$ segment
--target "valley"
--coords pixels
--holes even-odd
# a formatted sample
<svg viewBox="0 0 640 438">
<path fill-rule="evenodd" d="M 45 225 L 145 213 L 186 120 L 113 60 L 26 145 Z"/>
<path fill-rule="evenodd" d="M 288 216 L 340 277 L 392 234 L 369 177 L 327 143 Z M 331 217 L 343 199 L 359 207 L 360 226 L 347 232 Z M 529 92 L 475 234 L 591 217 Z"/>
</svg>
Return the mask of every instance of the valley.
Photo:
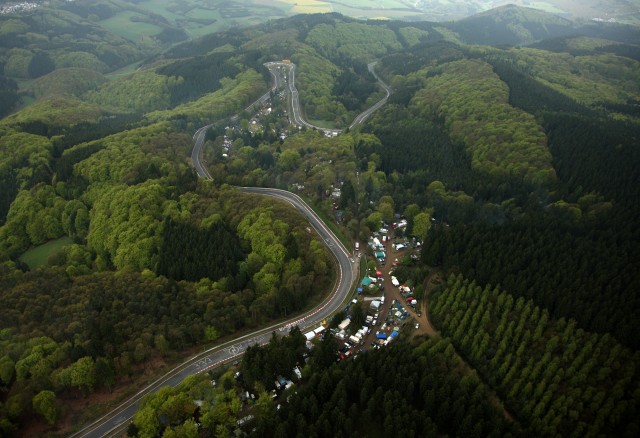
<svg viewBox="0 0 640 438">
<path fill-rule="evenodd" d="M 448 22 L 418 21 L 423 3 L 383 2 L 358 6 L 366 21 L 336 13 L 349 2 L 269 2 L 260 5 L 186 2 L 135 3 L 75 1 L 0 16 L 0 297 L 0 434 L 10 436 L 230 436 L 342 436 L 437 435 L 460 436 L 635 436 L 638 426 L 639 268 L 639 179 L 640 33 L 636 27 L 611 22 L 570 20 L 571 2 L 535 4 L 560 16 L 522 7 L 466 2 L 480 13 Z M 295 8 L 330 8 L 329 13 L 288 16 Z M 388 19 L 408 13 L 417 15 L 410 22 Z"/>
</svg>

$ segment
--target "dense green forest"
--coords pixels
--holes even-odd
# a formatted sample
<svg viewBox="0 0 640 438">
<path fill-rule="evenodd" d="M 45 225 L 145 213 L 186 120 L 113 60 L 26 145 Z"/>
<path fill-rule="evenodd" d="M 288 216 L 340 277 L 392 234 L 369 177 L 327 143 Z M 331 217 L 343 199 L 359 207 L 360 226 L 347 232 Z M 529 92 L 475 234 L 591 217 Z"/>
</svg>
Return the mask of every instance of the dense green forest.
<svg viewBox="0 0 640 438">
<path fill-rule="evenodd" d="M 342 436 L 355 434 L 362 436 L 387 436 L 391 434 L 406 436 L 430 436 L 444 434 L 455 436 L 508 436 L 515 433 L 514 425 L 505 420 L 503 412 L 491 404 L 491 397 L 487 386 L 465 368 L 448 341 L 426 341 L 418 345 L 399 343 L 381 350 L 361 354 L 356 360 L 344 366 L 335 365 L 321 372 L 314 372 L 308 381 L 274 417 L 258 421 L 255 436 L 293 436 L 299 434 Z"/>
<path fill-rule="evenodd" d="M 84 19 L 77 15 L 60 9 L 37 8 L 33 12 L 19 16 L 3 15 L 0 21 L 0 59 L 6 76 L 20 78 L 38 78 L 58 68 L 72 67 L 85 68 L 104 73 L 129 64 L 151 54 L 151 48 L 135 44 L 108 31 L 92 21 Z"/>
<path fill-rule="evenodd" d="M 0 297 L 0 435 L 26 435 L 48 422 L 50 433 L 67 433 L 92 419 L 78 412 L 78 401 L 117 397 L 109 394 L 178 362 L 187 352 L 305 310 L 329 292 L 334 279 L 333 259 L 302 218 L 287 205 L 240 192 L 230 186 L 274 187 L 296 191 L 347 237 L 364 242 L 384 224 L 404 217 L 410 223 L 396 235 L 423 241 L 421 258 L 400 260 L 397 275 L 427 294 L 428 310 L 440 337 L 409 340 L 334 365 L 336 342 L 328 336 L 307 353 L 298 330 L 289 338 L 274 337 L 267 347 L 251 347 L 240 367 L 243 380 L 227 374 L 189 378 L 179 389 L 164 389 L 148 399 L 133 421 L 131 436 L 190 435 L 200 422 L 208 434 L 226 435 L 250 412 L 255 436 L 326 435 L 577 435 L 634 436 L 637 432 L 640 259 L 639 56 L 640 38 L 637 29 L 605 24 L 575 25 L 556 18 L 503 9 L 458 23 L 411 23 L 357 20 L 334 14 L 299 16 L 247 28 L 235 28 L 168 46 L 183 38 L 165 18 L 141 13 L 139 25 L 156 26 L 163 36 L 133 40 L 112 34 L 98 24 L 123 12 L 115 2 L 80 2 L 0 19 Z M 263 63 L 285 59 L 294 62 L 304 118 L 322 126 L 342 128 L 384 95 L 366 66 L 377 60 L 376 71 L 393 90 L 390 100 L 362 125 L 330 138 L 318 130 L 293 128 L 288 122 L 286 98 L 272 92 L 268 111 L 244 109 L 269 89 L 271 76 Z M 203 158 L 214 181 L 199 181 L 189 161 L 193 131 L 209 123 Z M 289 378 L 296 363 L 304 377 L 287 403 L 270 399 L 274 372 Z M 63 237 L 72 241 L 31 270 L 20 258 L 27 251 Z M 258 395 L 254 406 L 242 399 L 240 384 Z M 447 278 L 441 287 L 427 287 L 427 279 Z M 528 47 L 517 44 L 549 37 Z"/>
<path fill-rule="evenodd" d="M 147 399 L 128 430 L 129 436 L 156 436 L 162 434 L 181 433 L 193 427 L 195 410 L 200 421 L 202 433 L 226 436 L 238 427 L 233 419 L 239 417 L 242 407 L 251 409 L 252 414 L 247 427 L 250 436 L 288 437 L 302 434 L 316 436 L 387 436 L 391 434 L 406 436 L 427 436 L 442 435 L 478 437 L 487 436 L 519 436 L 523 434 L 518 426 L 506 419 L 503 411 L 492 403 L 492 395 L 488 387 L 463 364 L 449 340 L 400 342 L 385 349 L 363 353 L 354 361 L 335 365 L 335 341 L 330 337 L 319 342 L 309 354 L 309 363 L 303 369 L 304 385 L 288 390 L 285 403 L 274 401 L 259 382 L 259 391 L 252 389 L 258 372 L 270 385 L 278 374 L 288 375 L 305 350 L 303 334 L 296 330 L 284 339 L 274 335 L 267 346 L 251 348 L 245 355 L 240 370 L 240 384 L 260 396 L 254 401 L 238 398 L 238 382 L 233 380 L 232 370 L 218 377 L 214 391 L 206 377 L 192 378 L 177 390 L 169 388 Z M 194 401 L 195 397 L 205 401 L 197 411 Z M 174 407 L 168 420 L 169 407 Z M 332 351 L 323 346 L 333 346 Z"/>
<path fill-rule="evenodd" d="M 49 257 L 49 267 L 26 273 L 4 264 L 2 275 L 3 305 L 2 316 L 2 384 L 7 393 L 3 408 L 3 429 L 7 434 L 27 418 L 31 409 L 31 398 L 43 391 L 53 391 L 58 400 L 90 395 L 95 390 L 111 390 L 115 384 L 144 370 L 146 361 L 155 358 L 174 359 L 177 352 L 262 323 L 303 309 L 331 286 L 332 265 L 323 247 L 306 232 L 306 223 L 288 208 L 262 199 L 232 192 L 218 195 L 209 188 L 183 194 L 181 203 L 158 224 L 163 242 L 156 255 L 160 277 L 148 269 L 141 272 L 106 271 L 99 264 L 111 262 L 107 254 L 103 261 L 84 245 L 73 245 Z M 131 257 L 140 255 L 148 238 L 138 236 L 135 253 L 127 252 L 125 259 L 137 264 Z M 78 381 L 73 375 L 79 366 L 89 367 Z M 184 264 L 167 262 L 168 251 L 172 260 L 178 258 Z M 205 264 L 199 265 L 188 261 L 203 258 Z M 274 227 L 280 231 L 276 236 L 270 230 Z M 264 237 L 271 246 L 263 247 Z M 117 251 L 113 264 L 119 264 Z M 225 244 L 230 253 L 221 252 Z M 247 254 L 238 253 L 241 246 Z"/>
<path fill-rule="evenodd" d="M 638 409 L 637 390 L 640 382 L 636 367 L 638 355 L 625 348 L 608 334 L 600 335 L 584 331 L 576 326 L 575 320 L 557 319 L 550 317 L 548 312 L 521 297 L 516 300 L 510 294 L 488 286 L 483 288 L 458 276 L 451 276 L 442 288 L 431 296 L 431 312 L 437 324 L 469 362 L 480 371 L 486 380 L 502 394 L 507 406 L 533 435 L 540 436 L 560 435 L 565 436 L 634 436 L 638 429 L 637 419 Z"/>
</svg>

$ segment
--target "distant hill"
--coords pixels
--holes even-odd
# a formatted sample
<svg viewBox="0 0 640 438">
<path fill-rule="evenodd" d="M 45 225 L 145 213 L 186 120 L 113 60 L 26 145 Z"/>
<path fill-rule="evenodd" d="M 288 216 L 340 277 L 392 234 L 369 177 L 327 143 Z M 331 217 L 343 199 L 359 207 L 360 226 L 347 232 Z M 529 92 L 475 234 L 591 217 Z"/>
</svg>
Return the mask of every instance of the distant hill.
<svg viewBox="0 0 640 438">
<path fill-rule="evenodd" d="M 109 72 L 141 59 L 157 49 L 134 43 L 116 35 L 95 23 L 63 10 L 49 9 L 42 7 L 28 14 L 16 15 L 0 15 L 0 64 L 3 68 L 0 72 L 9 77 L 24 79 L 41 77 L 57 68 L 75 67 L 95 70 L 102 73 Z"/>
<path fill-rule="evenodd" d="M 531 8 L 512 5 L 506 5 L 454 22 L 441 25 L 454 33 L 458 40 L 468 44 L 489 45 L 528 45 L 546 40 L 556 40 L 569 37 L 584 36 L 609 40 L 625 44 L 640 45 L 640 28 L 634 26 L 615 23 L 598 22 L 592 21 L 582 22 L 572 21 L 550 13 Z"/>
<path fill-rule="evenodd" d="M 582 36 L 577 37 L 564 37 L 545 40 L 535 43 L 530 47 L 556 52 L 566 52 L 576 56 L 587 54 L 594 52 L 609 53 L 640 61 L 640 46 L 636 43 L 627 44 L 609 39 L 604 39 Z M 638 41 L 632 38 L 631 41 Z"/>
<path fill-rule="evenodd" d="M 545 39 L 568 35 L 575 32 L 577 28 L 576 24 L 566 19 L 535 9 L 511 5 L 507 5 L 463 19 L 447 26 L 459 34 L 461 39 L 469 43 L 488 45 L 501 45 L 526 44 Z"/>
</svg>

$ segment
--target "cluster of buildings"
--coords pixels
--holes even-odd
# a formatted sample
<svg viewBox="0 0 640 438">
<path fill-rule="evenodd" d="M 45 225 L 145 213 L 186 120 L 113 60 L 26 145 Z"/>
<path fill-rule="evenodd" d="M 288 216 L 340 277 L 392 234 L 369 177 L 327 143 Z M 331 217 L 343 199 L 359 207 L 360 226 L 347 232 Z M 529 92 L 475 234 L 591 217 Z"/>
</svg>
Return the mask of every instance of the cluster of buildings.
<svg viewBox="0 0 640 438">
<path fill-rule="evenodd" d="M 223 137 L 222 147 L 224 152 L 222 154 L 223 157 L 228 157 L 228 155 L 231 149 L 233 143 L 229 136 L 225 134 Z M 227 126 L 226 128 L 225 126 L 225 131 L 228 132 L 230 128 Z"/>
<path fill-rule="evenodd" d="M 376 232 L 374 232 L 368 244 L 372 250 L 375 258 L 379 264 L 384 265 L 386 261 L 386 250 L 385 245 L 389 240 L 388 233 L 388 229 L 384 225 Z"/>
<path fill-rule="evenodd" d="M 20 13 L 30 11 L 40 7 L 40 4 L 33 2 L 19 2 L 17 3 L 12 3 L 0 5 L 0 14 L 7 15 L 7 14 Z"/>
</svg>

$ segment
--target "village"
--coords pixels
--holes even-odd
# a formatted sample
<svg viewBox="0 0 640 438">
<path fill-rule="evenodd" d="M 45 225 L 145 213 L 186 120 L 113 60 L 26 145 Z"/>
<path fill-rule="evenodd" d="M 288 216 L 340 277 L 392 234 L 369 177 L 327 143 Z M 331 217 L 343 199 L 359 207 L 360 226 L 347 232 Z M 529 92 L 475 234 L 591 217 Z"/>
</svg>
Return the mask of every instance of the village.
<svg viewBox="0 0 640 438">
<path fill-rule="evenodd" d="M 18 2 L 5 4 L 0 7 L 0 15 L 5 15 L 30 11 L 39 8 L 40 4 L 33 2 L 28 2 Z"/>
<path fill-rule="evenodd" d="M 303 334 L 307 340 L 307 347 L 313 348 L 313 340 L 330 332 L 339 344 L 338 361 L 353 357 L 370 349 L 378 349 L 384 347 L 403 334 L 420 330 L 422 313 L 420 304 L 414 296 L 414 286 L 400 282 L 393 272 L 402 260 L 416 260 L 419 256 L 421 243 L 415 239 L 401 238 L 394 238 L 396 230 L 404 231 L 408 222 L 404 219 L 400 219 L 389 227 L 384 223 L 378 231 L 372 233 L 366 246 L 362 250 L 358 241 L 354 245 L 354 256 L 368 267 L 357 288 L 357 294 L 343 310 L 337 314 L 331 324 L 325 324 Z M 367 263 L 367 260 L 375 260 L 375 269 L 372 263 Z M 342 319 L 336 325 L 336 318 Z"/>
</svg>

